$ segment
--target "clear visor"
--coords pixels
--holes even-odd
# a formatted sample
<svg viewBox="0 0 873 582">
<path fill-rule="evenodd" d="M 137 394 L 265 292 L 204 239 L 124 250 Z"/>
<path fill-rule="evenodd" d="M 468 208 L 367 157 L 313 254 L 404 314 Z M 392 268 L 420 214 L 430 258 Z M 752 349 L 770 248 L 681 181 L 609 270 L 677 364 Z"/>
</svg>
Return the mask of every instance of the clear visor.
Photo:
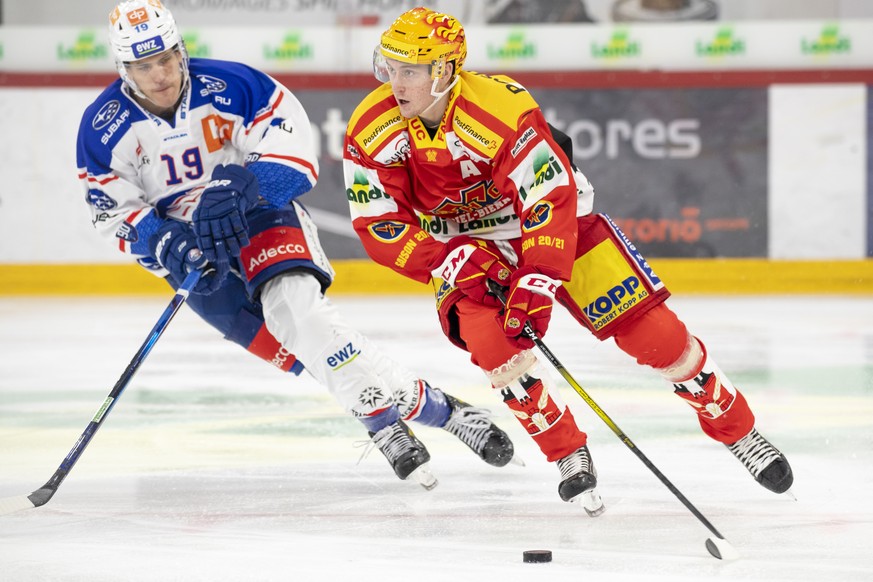
<svg viewBox="0 0 873 582">
<path fill-rule="evenodd" d="M 389 69 L 386 57 L 382 54 L 380 45 L 375 46 L 372 59 L 374 76 L 380 82 L 385 83 L 390 81 Z M 432 61 L 429 66 L 429 71 L 431 78 L 435 81 L 442 79 L 446 74 L 446 60 L 444 56 L 439 59 Z"/>
<path fill-rule="evenodd" d="M 376 79 L 383 83 L 389 82 L 390 77 L 389 76 L 388 68 L 386 59 L 380 49 L 380 45 L 376 45 L 374 49 L 372 61 L 373 63 L 373 72 Z"/>
</svg>

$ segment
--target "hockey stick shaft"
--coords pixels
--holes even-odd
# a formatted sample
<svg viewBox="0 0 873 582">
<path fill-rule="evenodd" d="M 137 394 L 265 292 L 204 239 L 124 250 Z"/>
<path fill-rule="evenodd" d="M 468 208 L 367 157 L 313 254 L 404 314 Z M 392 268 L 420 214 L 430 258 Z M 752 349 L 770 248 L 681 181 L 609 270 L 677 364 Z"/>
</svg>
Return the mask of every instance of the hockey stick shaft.
<svg viewBox="0 0 873 582">
<path fill-rule="evenodd" d="M 726 539 L 712 524 L 647 457 L 575 379 L 545 344 L 527 320 L 522 328 L 525 335 L 529 338 L 548 361 L 595 413 L 612 431 L 643 463 L 711 533 L 721 540 Z M 504 305 L 506 300 L 502 289 L 491 286 L 492 291 Z"/>
<path fill-rule="evenodd" d="M 57 490 L 103 423 L 123 392 L 175 315 L 186 300 L 190 292 L 202 276 L 200 271 L 193 271 L 187 276 L 139 349 L 136 353 L 123 373 L 86 428 L 50 479 L 40 488 L 27 495 L 0 499 L 0 515 L 40 506 L 48 502 Z"/>
<path fill-rule="evenodd" d="M 538 336 L 527 322 L 524 329 L 526 334 L 550 363 L 595 413 L 613 432 L 643 463 L 711 533 L 720 539 L 725 539 L 722 535 L 711 523 L 648 458 L 586 391 L 573 377 Z"/>
</svg>

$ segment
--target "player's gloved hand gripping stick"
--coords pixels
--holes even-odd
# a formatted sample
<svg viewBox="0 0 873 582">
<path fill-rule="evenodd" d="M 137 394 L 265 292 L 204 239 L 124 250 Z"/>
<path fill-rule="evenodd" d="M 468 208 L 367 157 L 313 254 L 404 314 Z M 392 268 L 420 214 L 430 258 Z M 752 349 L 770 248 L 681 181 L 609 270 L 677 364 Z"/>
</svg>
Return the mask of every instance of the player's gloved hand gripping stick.
<svg viewBox="0 0 873 582">
<path fill-rule="evenodd" d="M 259 199 L 259 187 L 256 176 L 244 167 L 232 163 L 226 166 L 218 165 L 213 172 L 211 181 L 207 184 L 201 196 L 200 203 L 192 215 L 197 247 L 203 252 L 207 260 L 213 264 L 228 263 L 232 258 L 240 255 L 241 249 L 249 244 L 248 227 L 245 214 L 248 210 L 256 205 Z"/>
<path fill-rule="evenodd" d="M 666 477 L 600 407 L 566 369 L 543 342 L 528 320 L 522 322 L 523 333 L 567 382 L 582 398 L 597 415 L 613 432 L 680 501 L 714 536 L 707 539 L 705 545 L 710 554 L 719 559 L 729 560 L 738 558 L 739 554 L 733 547 L 702 514 Z M 493 294 L 505 305 L 506 301 L 505 290 L 492 282 L 489 282 Z"/>
<path fill-rule="evenodd" d="M 149 238 L 149 244 L 152 254 L 168 272 L 175 286 L 180 285 L 191 271 L 201 271 L 201 277 L 192 290 L 194 293 L 207 295 L 214 292 L 220 288 L 229 271 L 229 263 L 208 263 L 205 255 L 198 249 L 193 229 L 190 225 L 169 219 Z"/>
<path fill-rule="evenodd" d="M 114 406 L 120 396 L 153 347 L 201 277 L 201 271 L 196 270 L 188 274 L 144 342 L 86 428 L 51 478 L 40 488 L 29 494 L 0 499 L 0 515 L 44 505 L 50 500 L 79 458 Z"/>
<path fill-rule="evenodd" d="M 466 236 L 452 238 L 445 246 L 445 254 L 438 258 L 438 264 L 431 265 L 432 276 L 443 280 L 477 302 L 497 308 L 500 304 L 494 295 L 490 293 L 489 286 L 493 284 L 499 286 L 508 285 L 512 270 L 503 259 L 489 249 L 486 243 Z"/>
</svg>

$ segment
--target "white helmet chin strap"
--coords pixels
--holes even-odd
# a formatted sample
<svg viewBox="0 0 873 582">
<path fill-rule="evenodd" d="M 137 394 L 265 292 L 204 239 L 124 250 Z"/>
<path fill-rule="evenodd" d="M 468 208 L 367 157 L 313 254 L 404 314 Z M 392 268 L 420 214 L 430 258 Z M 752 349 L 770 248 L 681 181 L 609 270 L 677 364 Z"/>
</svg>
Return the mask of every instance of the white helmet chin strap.
<svg viewBox="0 0 873 582">
<path fill-rule="evenodd" d="M 454 75 L 453 79 L 443 91 L 439 92 L 436 89 L 440 79 L 434 79 L 430 94 L 434 97 L 434 101 L 418 115 L 420 117 L 424 115 L 440 101 L 445 96 L 450 92 L 457 83 L 459 79 L 459 75 Z"/>
</svg>

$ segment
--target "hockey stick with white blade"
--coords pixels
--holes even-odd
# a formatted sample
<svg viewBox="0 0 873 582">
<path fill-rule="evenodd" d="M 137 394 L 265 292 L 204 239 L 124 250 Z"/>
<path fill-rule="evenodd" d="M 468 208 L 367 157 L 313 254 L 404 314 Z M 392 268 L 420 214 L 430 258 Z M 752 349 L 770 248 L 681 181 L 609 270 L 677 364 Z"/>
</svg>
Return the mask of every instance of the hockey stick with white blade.
<svg viewBox="0 0 873 582">
<path fill-rule="evenodd" d="M 718 559 L 725 560 L 731 560 L 739 558 L 738 552 L 709 521 L 672 483 L 650 460 L 602 409 L 575 379 L 545 344 L 527 320 L 523 327 L 523 332 L 534 344 L 545 358 L 559 373 L 596 414 L 613 432 L 644 464 L 714 536 L 707 539 L 705 543 L 706 548 L 711 555 Z M 489 286 L 493 294 L 505 305 L 506 301 L 503 289 L 489 281 Z"/>
<path fill-rule="evenodd" d="M 185 279 L 151 331 L 93 418 L 51 478 L 40 488 L 27 495 L 14 496 L 0 499 L 0 516 L 23 510 L 42 506 L 50 500 L 79 458 L 116 403 L 121 394 L 150 352 L 201 277 L 201 271 L 192 271 Z"/>
</svg>

